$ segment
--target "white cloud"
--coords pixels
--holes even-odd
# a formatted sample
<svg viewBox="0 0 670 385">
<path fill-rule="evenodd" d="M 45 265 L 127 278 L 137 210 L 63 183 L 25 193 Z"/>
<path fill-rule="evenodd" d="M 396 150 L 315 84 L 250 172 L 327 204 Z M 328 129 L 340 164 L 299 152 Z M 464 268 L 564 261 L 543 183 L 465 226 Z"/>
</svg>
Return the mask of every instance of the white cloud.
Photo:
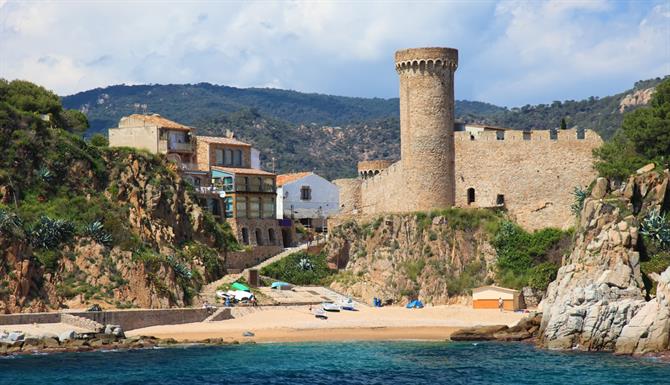
<svg viewBox="0 0 670 385">
<path fill-rule="evenodd" d="M 237 86 L 271 86 L 314 92 L 389 97 L 397 95 L 397 80 L 392 61 L 393 52 L 398 48 L 443 45 L 459 48 L 462 62 L 457 75 L 457 97 L 482 100 L 508 105 L 531 103 L 563 97 L 578 98 L 581 91 L 590 94 L 608 93 L 601 89 L 584 89 L 584 79 L 625 79 L 626 84 L 616 83 L 617 90 L 625 88 L 636 79 L 669 73 L 668 4 L 662 2 L 653 7 L 646 3 L 638 8 L 634 2 L 626 9 L 620 4 L 606 1 L 492 2 L 268 2 L 190 2 L 164 4 L 160 2 L 5 2 L 0 2 L 0 77 L 29 79 L 64 94 L 112 84 L 209 82 Z"/>
</svg>

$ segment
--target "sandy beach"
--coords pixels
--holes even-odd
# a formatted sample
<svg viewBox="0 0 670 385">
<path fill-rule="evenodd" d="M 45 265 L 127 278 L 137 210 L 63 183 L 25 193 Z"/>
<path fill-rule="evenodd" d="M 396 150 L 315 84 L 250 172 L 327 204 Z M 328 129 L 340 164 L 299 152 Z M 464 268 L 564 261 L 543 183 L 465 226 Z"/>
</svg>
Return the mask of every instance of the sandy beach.
<svg viewBox="0 0 670 385">
<path fill-rule="evenodd" d="M 307 306 L 281 307 L 277 306 L 257 308 L 251 313 L 238 318 L 222 321 L 156 326 L 128 331 L 127 335 L 148 335 L 160 338 L 173 338 L 179 341 L 193 341 L 211 338 L 221 338 L 228 340 L 263 342 L 285 342 L 351 340 L 444 340 L 457 329 L 477 325 L 516 324 L 525 314 L 492 310 L 476 310 L 469 307 L 452 305 L 428 307 L 421 309 L 407 309 L 403 307 L 387 307 L 381 308 L 361 307 L 357 312 L 345 311 L 337 313 L 325 313 L 330 317 L 326 320 L 316 319 Z M 245 330 L 254 333 L 254 337 L 242 337 Z"/>
</svg>

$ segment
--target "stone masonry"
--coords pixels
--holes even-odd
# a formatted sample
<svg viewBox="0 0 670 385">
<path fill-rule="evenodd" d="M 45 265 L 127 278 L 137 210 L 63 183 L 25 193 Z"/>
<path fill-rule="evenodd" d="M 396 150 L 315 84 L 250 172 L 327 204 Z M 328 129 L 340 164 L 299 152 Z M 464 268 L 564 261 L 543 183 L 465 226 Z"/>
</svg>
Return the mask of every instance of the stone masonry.
<svg viewBox="0 0 670 385">
<path fill-rule="evenodd" d="M 593 131 L 561 130 L 553 134 L 548 131 L 527 132 L 511 130 L 484 131 L 474 135 L 466 131 L 454 132 L 454 73 L 458 64 L 458 51 L 451 48 L 418 48 L 398 51 L 395 55 L 395 66 L 400 78 L 400 106 L 401 160 L 390 165 L 369 161 L 359 167 L 359 179 L 339 180 L 341 202 L 347 202 L 342 216 L 371 216 L 383 213 L 420 211 L 451 207 L 505 207 L 516 220 L 527 229 L 550 227 L 568 228 L 572 223 L 571 205 L 574 199 L 572 192 L 575 187 L 585 188 L 597 175 L 593 167 L 592 150 L 602 144 L 601 138 Z"/>
</svg>

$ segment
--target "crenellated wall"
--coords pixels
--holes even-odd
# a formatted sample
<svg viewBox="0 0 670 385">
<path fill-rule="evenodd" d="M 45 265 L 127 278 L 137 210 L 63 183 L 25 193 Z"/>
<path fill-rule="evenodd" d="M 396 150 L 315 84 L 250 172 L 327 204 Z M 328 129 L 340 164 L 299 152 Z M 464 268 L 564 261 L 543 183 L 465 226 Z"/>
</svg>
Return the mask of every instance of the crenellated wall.
<svg viewBox="0 0 670 385">
<path fill-rule="evenodd" d="M 498 140 L 495 131 L 483 131 L 473 141 L 468 132 L 455 132 L 456 207 L 491 207 L 498 206 L 498 195 L 504 195 L 504 206 L 521 225 L 528 229 L 536 229 L 549 226 L 561 228 L 567 228 L 573 224 L 573 218 L 570 207 L 574 200 L 572 193 L 575 186 L 585 187 L 597 176 L 593 166 L 592 150 L 602 145 L 602 140 L 595 131 L 585 130 L 583 139 L 578 139 L 576 130 L 558 130 L 556 139 L 551 139 L 551 133 L 547 130 L 527 132 L 511 130 L 505 131 L 504 140 Z M 474 202 L 468 204 L 468 192 L 470 188 L 474 189 Z"/>
</svg>

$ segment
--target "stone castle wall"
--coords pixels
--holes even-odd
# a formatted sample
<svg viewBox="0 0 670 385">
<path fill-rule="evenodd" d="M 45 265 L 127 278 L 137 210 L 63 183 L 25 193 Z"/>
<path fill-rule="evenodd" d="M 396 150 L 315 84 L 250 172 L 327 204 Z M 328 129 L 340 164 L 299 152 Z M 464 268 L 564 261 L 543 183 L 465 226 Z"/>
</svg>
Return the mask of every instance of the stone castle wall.
<svg viewBox="0 0 670 385">
<path fill-rule="evenodd" d="M 392 165 L 373 177 L 361 182 L 361 214 L 365 215 L 386 212 L 394 212 L 413 211 L 407 209 L 410 195 L 406 191 L 407 185 L 402 162 L 397 162 Z"/>
<path fill-rule="evenodd" d="M 548 227 L 566 228 L 574 224 L 570 206 L 574 200 L 572 193 L 575 186 L 587 187 L 597 175 L 593 167 L 592 151 L 603 143 L 598 134 L 590 130 L 585 130 L 583 139 L 577 139 L 577 130 L 559 130 L 555 140 L 550 138 L 550 131 L 533 131 L 529 134 L 522 131 L 506 130 L 504 140 L 497 140 L 495 132 L 484 131 L 472 141 L 469 132 L 455 132 L 456 207 L 493 207 L 498 205 L 498 195 L 504 195 L 504 206 L 509 212 L 524 228 L 533 229 Z M 475 201 L 468 204 L 468 188 L 474 188 Z"/>
</svg>

